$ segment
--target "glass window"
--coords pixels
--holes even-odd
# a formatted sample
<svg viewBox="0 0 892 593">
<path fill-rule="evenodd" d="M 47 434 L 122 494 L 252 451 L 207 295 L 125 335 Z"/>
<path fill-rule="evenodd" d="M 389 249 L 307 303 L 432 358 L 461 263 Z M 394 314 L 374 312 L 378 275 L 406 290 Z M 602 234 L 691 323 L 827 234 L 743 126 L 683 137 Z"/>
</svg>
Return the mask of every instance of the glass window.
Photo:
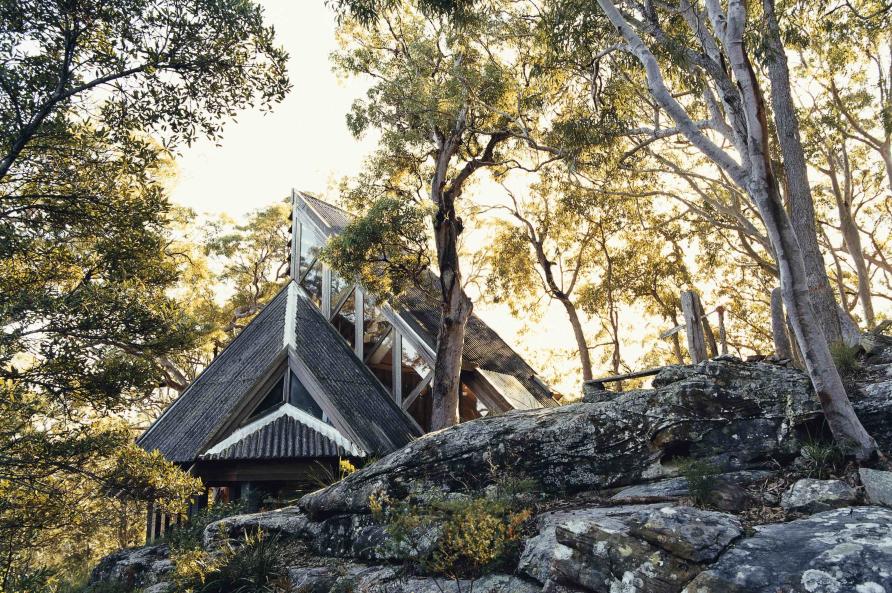
<svg viewBox="0 0 892 593">
<path fill-rule="evenodd" d="M 352 348 L 355 344 L 355 292 L 351 290 L 349 294 L 339 310 L 334 313 L 331 321 L 333 325 Z"/>
<path fill-rule="evenodd" d="M 380 310 L 371 303 L 371 299 L 366 296 L 364 309 L 363 332 L 364 352 L 367 360 L 375 354 L 376 346 L 381 345 L 392 329 L 391 325 L 384 317 Z"/>
<path fill-rule="evenodd" d="M 412 369 L 419 378 L 424 378 L 431 369 L 425 360 L 417 350 L 412 345 L 405 337 L 402 342 L 402 364 L 404 368 Z"/>
<path fill-rule="evenodd" d="M 301 284 L 307 292 L 316 305 L 321 308 L 323 289 L 323 277 L 321 261 L 317 260 L 313 264 L 303 277 Z"/>
<path fill-rule="evenodd" d="M 264 398 L 251 415 L 251 419 L 255 418 L 270 409 L 280 404 L 284 401 L 283 393 L 284 389 L 284 374 L 272 387 L 267 393 Z"/>
<path fill-rule="evenodd" d="M 348 282 L 332 271 L 331 274 L 330 309 L 333 315 L 337 312 L 338 306 L 353 288 L 352 284 Z"/>
<path fill-rule="evenodd" d="M 323 414 L 322 410 L 305 387 L 299 380 L 293 372 L 291 373 L 290 388 L 288 402 L 292 405 L 302 410 L 319 419 L 323 419 Z"/>
<path fill-rule="evenodd" d="M 319 253 L 324 242 L 319 238 L 309 225 L 301 224 L 300 262 L 299 276 L 302 278 L 313 265 L 318 258 Z"/>
</svg>

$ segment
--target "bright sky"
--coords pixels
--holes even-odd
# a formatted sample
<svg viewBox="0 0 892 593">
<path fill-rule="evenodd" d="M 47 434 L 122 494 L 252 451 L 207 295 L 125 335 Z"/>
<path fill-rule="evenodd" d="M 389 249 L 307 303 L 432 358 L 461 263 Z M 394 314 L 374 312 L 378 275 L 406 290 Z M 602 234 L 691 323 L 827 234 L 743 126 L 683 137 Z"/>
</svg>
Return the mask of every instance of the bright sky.
<svg viewBox="0 0 892 593">
<path fill-rule="evenodd" d="M 284 198 L 292 187 L 322 194 L 330 182 L 358 171 L 363 158 L 373 147 L 369 141 L 357 142 L 345 127 L 345 116 L 353 100 L 365 92 L 362 83 L 339 81 L 331 70 L 328 56 L 336 47 L 334 36 L 335 25 L 333 15 L 322 0 L 260 0 L 266 9 L 267 21 L 275 26 L 278 40 L 290 54 L 289 73 L 294 89 L 270 114 L 255 110 L 242 113 L 236 122 L 228 123 L 219 146 L 204 140 L 183 151 L 179 160 L 179 181 L 173 192 L 173 200 L 200 211 L 226 213 L 239 219 L 248 211 Z"/>
<path fill-rule="evenodd" d="M 329 54 L 336 49 L 334 16 L 322 0 L 260 0 L 266 9 L 267 21 L 275 26 L 278 40 L 290 54 L 289 74 L 294 90 L 270 113 L 248 110 L 226 126 L 219 147 L 205 140 L 183 150 L 178 160 L 179 176 L 173 191 L 173 200 L 201 212 L 225 213 L 237 220 L 243 219 L 247 212 L 283 199 L 293 187 L 324 195 L 333 182 L 359 171 L 364 157 L 374 149 L 373 139 L 355 140 L 346 127 L 345 117 L 354 99 L 364 94 L 365 85 L 358 81 L 340 81 L 331 70 Z M 506 307 L 485 307 L 478 303 L 476 310 L 502 337 L 517 348 L 537 371 L 565 394 L 575 396 L 579 391 L 577 357 L 568 351 L 576 346 L 563 310 L 552 306 L 540 321 L 528 324 L 511 316 Z M 568 350 L 566 355 L 556 359 L 547 355 L 551 349 Z"/>
</svg>

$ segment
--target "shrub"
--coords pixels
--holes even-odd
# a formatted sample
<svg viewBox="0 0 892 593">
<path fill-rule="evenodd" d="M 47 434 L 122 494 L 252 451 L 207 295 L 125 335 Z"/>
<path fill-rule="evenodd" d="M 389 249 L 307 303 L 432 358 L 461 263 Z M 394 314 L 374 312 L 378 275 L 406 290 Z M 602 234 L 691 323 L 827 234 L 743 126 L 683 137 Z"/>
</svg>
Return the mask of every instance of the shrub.
<svg viewBox="0 0 892 593">
<path fill-rule="evenodd" d="M 279 537 L 270 536 L 259 531 L 252 535 L 246 535 L 243 543 L 237 547 L 226 546 L 223 556 L 218 562 L 214 570 L 206 575 L 203 586 L 199 589 L 200 593 L 281 593 L 291 589 L 286 568 L 279 552 Z"/>
<path fill-rule="evenodd" d="M 701 460 L 691 459 L 686 459 L 679 463 L 680 474 L 687 479 L 689 494 L 695 504 L 701 506 L 706 506 L 710 497 L 718 482 L 718 476 L 722 473 L 721 468 L 713 464 Z"/>
<path fill-rule="evenodd" d="M 429 494 L 393 501 L 385 496 L 373 495 L 369 502 L 374 516 L 385 525 L 390 539 L 389 548 L 386 553 L 405 558 L 423 572 L 444 575 L 451 578 L 475 578 L 508 563 L 519 551 L 524 526 L 532 514 L 531 510 L 523 506 L 521 494 L 530 489 L 535 482 L 510 478 L 499 483 L 486 494 L 447 497 Z"/>
<path fill-rule="evenodd" d="M 284 561 L 279 552 L 280 543 L 278 537 L 270 536 L 260 531 L 253 534 L 247 534 L 237 546 L 227 542 L 219 554 L 212 555 L 200 549 L 191 550 L 180 553 L 176 556 L 174 578 L 177 591 L 192 593 L 281 593 L 291 590 Z"/>
<path fill-rule="evenodd" d="M 165 535 L 165 540 L 170 547 L 172 556 L 182 552 L 199 549 L 202 545 L 202 539 L 205 528 L 210 524 L 221 519 L 231 516 L 246 512 L 246 506 L 242 500 L 230 503 L 216 504 L 197 513 L 186 522 L 175 527 Z"/>
<path fill-rule="evenodd" d="M 841 467 L 845 460 L 845 456 L 837 445 L 832 443 L 811 440 L 806 442 L 801 449 L 801 457 L 803 470 L 806 476 L 810 478 L 821 479 L 827 479 Z"/>
<path fill-rule="evenodd" d="M 860 367 L 858 359 L 859 346 L 849 346 L 842 342 L 835 342 L 830 345 L 831 356 L 836 367 L 841 376 L 845 378 L 854 374 Z"/>
</svg>

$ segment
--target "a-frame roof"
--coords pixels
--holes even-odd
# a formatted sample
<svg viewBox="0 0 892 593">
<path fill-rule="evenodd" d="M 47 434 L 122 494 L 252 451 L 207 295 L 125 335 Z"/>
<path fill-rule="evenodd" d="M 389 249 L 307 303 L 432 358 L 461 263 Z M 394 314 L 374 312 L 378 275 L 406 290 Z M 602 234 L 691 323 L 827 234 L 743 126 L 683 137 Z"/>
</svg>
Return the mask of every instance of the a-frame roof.
<svg viewBox="0 0 892 593">
<path fill-rule="evenodd" d="M 542 407 L 553 407 L 558 405 L 547 386 L 537 378 L 535 370 L 488 325 L 473 312 L 466 326 L 463 353 L 463 367 L 472 370 L 477 368 L 512 376 L 532 397 Z M 430 271 L 427 286 L 410 287 L 393 306 L 394 311 L 424 343 L 431 352 L 435 351 L 440 315 L 439 303 L 435 295 L 439 289 L 436 275 Z M 299 199 L 297 206 L 302 211 L 308 213 L 319 230 L 329 236 L 340 233 L 350 222 L 351 214 L 306 192 L 296 191 L 296 195 Z M 519 407 L 520 398 L 511 407 Z"/>
<path fill-rule="evenodd" d="M 183 464 L 191 463 L 234 430 L 233 422 L 255 404 L 263 383 L 285 363 L 289 366 L 306 386 L 337 430 L 365 453 L 385 454 L 407 444 L 419 433 L 371 373 L 315 307 L 296 282 L 290 281 L 168 408 L 136 442 L 146 450 L 158 450 L 169 460 Z"/>
</svg>

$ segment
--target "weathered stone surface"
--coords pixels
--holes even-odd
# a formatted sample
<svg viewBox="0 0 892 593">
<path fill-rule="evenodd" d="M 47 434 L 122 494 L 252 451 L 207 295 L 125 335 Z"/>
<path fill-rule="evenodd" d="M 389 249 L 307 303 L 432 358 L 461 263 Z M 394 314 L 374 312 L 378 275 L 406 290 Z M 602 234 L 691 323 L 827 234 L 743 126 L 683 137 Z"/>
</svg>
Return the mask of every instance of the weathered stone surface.
<svg viewBox="0 0 892 593">
<path fill-rule="evenodd" d="M 346 514 L 331 516 L 319 521 L 312 521 L 297 507 L 287 507 L 279 510 L 230 517 L 210 524 L 205 530 L 203 537 L 205 547 L 210 548 L 226 540 L 238 539 L 244 534 L 259 531 L 302 539 L 308 543 L 312 550 L 321 555 L 340 557 L 349 557 L 367 561 L 401 560 L 423 551 L 424 546 L 431 546 L 436 540 L 433 534 L 419 533 L 416 542 L 421 546 L 413 550 L 399 550 L 393 544 L 383 525 L 377 524 L 369 514 Z"/>
<path fill-rule="evenodd" d="M 679 557 L 696 562 L 712 562 L 733 541 L 743 533 L 740 522 L 734 517 L 728 514 L 687 507 L 675 507 L 665 506 L 651 513 L 643 524 L 632 528 L 633 534 Z"/>
<path fill-rule="evenodd" d="M 610 500 L 622 500 L 632 498 L 663 497 L 668 498 L 677 498 L 689 495 L 688 483 L 685 477 L 676 477 L 654 482 L 634 485 L 622 489 L 612 496 Z M 745 486 L 771 477 L 777 473 L 769 470 L 744 470 L 722 474 L 719 479 L 733 483 L 739 486 Z"/>
<path fill-rule="evenodd" d="M 861 468 L 859 471 L 859 476 L 864 487 L 867 500 L 871 503 L 886 506 L 892 508 L 892 472 Z"/>
<path fill-rule="evenodd" d="M 678 592 L 702 567 L 697 563 L 714 560 L 741 532 L 740 523 L 734 518 L 726 514 L 690 508 L 661 505 L 631 505 L 617 507 L 593 508 L 546 513 L 538 518 L 539 534 L 527 541 L 519 563 L 518 571 L 546 587 L 568 586 L 596 592 L 651 593 Z"/>
<path fill-rule="evenodd" d="M 118 551 L 103 558 L 91 573 L 90 583 L 109 582 L 115 582 L 131 588 L 151 586 L 162 581 L 172 571 L 173 566 L 169 558 L 169 553 L 167 545 L 157 545 L 138 548 L 131 548 Z"/>
<path fill-rule="evenodd" d="M 683 477 L 676 477 L 649 483 L 638 484 L 624 488 L 619 491 L 611 497 L 611 500 L 624 500 L 632 498 L 647 498 L 654 497 L 677 498 L 688 496 L 689 492 L 687 479 Z"/>
<path fill-rule="evenodd" d="M 851 505 L 856 499 L 856 492 L 847 484 L 839 480 L 829 480 L 801 479 L 792 485 L 783 495 L 781 501 L 781 505 L 784 509 L 806 513 L 815 513 Z"/>
<path fill-rule="evenodd" d="M 685 589 L 685 593 L 815 593 L 878 593 L 892 590 L 892 511 L 878 507 L 851 507 L 824 512 L 792 522 L 758 527 L 757 534 L 734 545 L 711 567 L 697 576 Z"/>
<path fill-rule="evenodd" d="M 209 524 L 205 529 L 203 536 L 204 546 L 210 548 L 217 542 L 240 537 L 244 534 L 261 530 L 267 533 L 299 537 L 313 536 L 310 523 L 305 514 L 298 507 L 287 507 L 282 509 L 265 512 L 232 516 Z"/>
<path fill-rule="evenodd" d="M 355 593 L 459 593 L 471 591 L 478 593 L 542 593 L 542 588 L 535 584 L 515 576 L 507 575 L 488 575 L 474 581 L 464 580 L 455 581 L 444 577 L 410 577 L 402 576 L 392 567 L 379 567 L 348 564 L 336 567 L 296 568 L 289 569 L 289 576 L 295 593 L 328 593 L 334 590 Z"/>
<path fill-rule="evenodd" d="M 819 411 L 806 377 L 796 370 L 763 363 L 747 364 L 729 358 L 685 367 L 667 367 L 654 379 L 655 389 L 628 391 L 604 403 L 579 403 L 558 408 L 514 412 L 470 422 L 428 435 L 328 488 L 305 496 L 300 504 L 314 519 L 340 513 L 367 512 L 369 496 L 381 491 L 398 500 L 411 492 L 436 491 L 464 491 L 468 488 L 485 488 L 495 477 L 509 472 L 536 478 L 545 493 L 615 487 L 674 474 L 674 459 L 681 457 L 703 458 L 729 469 L 743 469 L 755 462 L 793 455 L 798 448 L 790 427 L 816 417 Z"/>
<path fill-rule="evenodd" d="M 168 582 L 160 582 L 155 584 L 141 590 L 141 593 L 173 593 L 173 584 Z"/>
</svg>

